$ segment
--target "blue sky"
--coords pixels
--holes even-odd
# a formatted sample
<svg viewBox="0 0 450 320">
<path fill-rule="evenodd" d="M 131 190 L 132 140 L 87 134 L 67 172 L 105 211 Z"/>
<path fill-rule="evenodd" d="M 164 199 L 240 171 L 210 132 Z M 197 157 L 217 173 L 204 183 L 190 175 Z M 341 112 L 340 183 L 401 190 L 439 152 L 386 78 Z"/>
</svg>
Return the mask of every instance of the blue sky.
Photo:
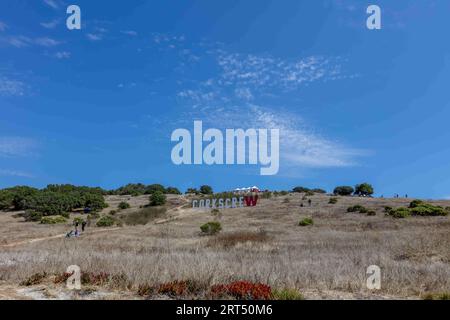
<svg viewBox="0 0 450 320">
<path fill-rule="evenodd" d="M 450 137 L 449 122 L 450 44 L 448 38 L 450 7 L 449 1 L 376 1 L 332 0 L 310 1 L 289 0 L 165 1 L 117 1 L 3 0 L 0 6 L 0 187 L 23 184 L 41 187 L 49 183 L 69 183 L 114 188 L 129 182 L 160 183 L 185 188 L 210 183 L 217 191 L 258 184 L 261 188 L 287 189 L 300 185 L 331 190 L 337 185 L 352 185 L 366 181 L 371 182 L 379 195 L 407 194 L 412 197 L 445 198 L 450 197 Z M 259 166 L 175 166 L 171 160 L 171 132 L 178 128 L 193 129 L 193 120 L 202 120 L 205 128 L 280 128 L 280 170 L 276 176 L 259 176 Z M 65 27 L 66 9 L 69 4 L 79 4 L 82 14 L 82 29 L 70 31 Z M 366 9 L 369 4 L 378 4 L 382 10 L 382 30 L 371 31 L 366 28 Z"/>
</svg>

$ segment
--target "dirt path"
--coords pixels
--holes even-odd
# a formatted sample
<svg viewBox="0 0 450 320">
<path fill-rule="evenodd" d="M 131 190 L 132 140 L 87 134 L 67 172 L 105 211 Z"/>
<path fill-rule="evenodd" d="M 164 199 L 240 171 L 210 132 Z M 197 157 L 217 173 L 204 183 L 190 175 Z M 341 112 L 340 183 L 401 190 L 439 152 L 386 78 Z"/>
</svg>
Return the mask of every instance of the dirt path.
<svg viewBox="0 0 450 320">
<path fill-rule="evenodd" d="M 17 242 L 15 242 L 3 245 L 0 245 L 0 248 L 13 247 L 14 247 L 22 245 L 31 244 L 37 242 L 60 238 L 64 238 L 66 235 L 66 233 L 62 234 L 58 234 L 58 235 L 44 237 L 25 240 Z M 89 232 L 84 233 L 84 235 L 88 236 L 89 235 L 98 233 L 102 232 L 118 230 L 122 228 L 116 227 L 118 228 L 101 229 Z"/>
<path fill-rule="evenodd" d="M 18 246 L 30 244 L 43 241 L 61 238 L 64 238 L 66 235 L 66 233 L 50 236 L 31 239 L 5 244 L 0 245 L 0 248 L 16 247 Z M 160 224 L 179 219 L 183 215 L 181 214 L 187 211 L 187 210 L 181 208 L 187 204 L 183 204 L 169 210 L 169 212 L 176 212 L 177 215 L 164 219 L 156 221 L 155 224 Z M 117 228 L 113 228 L 101 229 L 92 231 L 84 233 L 87 237 L 88 235 L 95 234 L 108 231 L 115 231 L 121 229 L 120 227 L 115 227 Z"/>
<path fill-rule="evenodd" d="M 191 208 L 187 209 L 183 208 L 186 204 L 184 204 L 169 210 L 176 214 L 174 215 L 172 215 L 167 218 L 163 219 L 157 220 L 153 223 L 157 224 L 161 224 L 166 223 L 173 221 L 178 220 L 185 217 L 192 216 L 193 214 L 192 210 Z"/>
</svg>

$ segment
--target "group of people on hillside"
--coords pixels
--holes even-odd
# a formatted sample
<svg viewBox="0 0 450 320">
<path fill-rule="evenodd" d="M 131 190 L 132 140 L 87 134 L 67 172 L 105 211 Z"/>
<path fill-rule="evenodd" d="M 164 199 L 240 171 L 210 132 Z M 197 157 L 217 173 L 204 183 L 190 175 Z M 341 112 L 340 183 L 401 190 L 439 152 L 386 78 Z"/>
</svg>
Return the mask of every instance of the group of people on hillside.
<svg viewBox="0 0 450 320">
<path fill-rule="evenodd" d="M 80 222 L 78 221 L 74 221 L 74 225 L 75 229 L 70 231 L 70 232 L 66 234 L 67 239 L 68 238 L 73 237 L 79 237 L 81 233 L 80 232 L 78 229 L 80 225 Z M 81 223 L 81 232 L 84 232 L 87 224 L 87 222 L 83 220 Z"/>
</svg>

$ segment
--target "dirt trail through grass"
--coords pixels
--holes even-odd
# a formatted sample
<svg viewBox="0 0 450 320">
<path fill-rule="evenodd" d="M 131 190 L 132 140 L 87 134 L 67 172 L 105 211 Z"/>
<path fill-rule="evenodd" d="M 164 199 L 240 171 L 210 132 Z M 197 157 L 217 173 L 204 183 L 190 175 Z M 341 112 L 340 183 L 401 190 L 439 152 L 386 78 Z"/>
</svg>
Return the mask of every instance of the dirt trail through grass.
<svg viewBox="0 0 450 320">
<path fill-rule="evenodd" d="M 50 236 L 31 239 L 11 243 L 3 245 L 0 245 L 0 248 L 5 247 L 14 247 L 22 245 L 30 244 L 47 240 L 62 238 L 66 236 L 66 233 L 62 233 L 64 234 L 61 234 Z M 122 228 L 117 227 L 117 228 L 100 229 L 84 233 L 85 236 L 102 232 L 118 230 Z"/>
</svg>

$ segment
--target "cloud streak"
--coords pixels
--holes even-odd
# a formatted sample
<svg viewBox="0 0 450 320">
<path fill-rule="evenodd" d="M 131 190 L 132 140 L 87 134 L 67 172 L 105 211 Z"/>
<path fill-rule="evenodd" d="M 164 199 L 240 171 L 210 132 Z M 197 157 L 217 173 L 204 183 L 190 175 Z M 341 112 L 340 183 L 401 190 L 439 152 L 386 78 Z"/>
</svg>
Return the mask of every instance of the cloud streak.
<svg viewBox="0 0 450 320">
<path fill-rule="evenodd" d="M 32 46 L 51 47 L 57 46 L 61 44 L 61 42 L 52 38 L 48 37 L 44 37 L 32 38 L 26 36 L 20 35 L 16 36 L 14 36 L 4 37 L 0 38 L 0 41 L 7 44 L 8 45 L 18 48 L 23 48 Z"/>
<path fill-rule="evenodd" d="M 0 176 L 7 176 L 23 178 L 34 178 L 34 175 L 30 174 L 30 173 L 18 170 L 2 169 L 0 169 Z"/>
<path fill-rule="evenodd" d="M 56 10 L 57 8 L 58 10 L 60 6 L 60 2 L 55 0 L 44 0 L 44 3 L 50 7 Z"/>
<path fill-rule="evenodd" d="M 7 27 L 6 23 L 5 23 L 1 21 L 0 22 L 0 30 L 1 32 L 6 31 Z"/>
<path fill-rule="evenodd" d="M 15 157 L 28 156 L 32 155 L 34 151 L 37 147 L 36 141 L 32 139 L 20 137 L 0 137 L 0 156 L 5 157 Z"/>
<path fill-rule="evenodd" d="M 352 148 L 318 133 L 299 115 L 281 108 L 268 108 L 267 97 L 280 98 L 289 101 L 291 91 L 297 95 L 302 89 L 315 83 L 319 84 L 346 79 L 351 79 L 357 76 L 345 72 L 343 67 L 344 59 L 337 57 L 311 56 L 291 59 L 284 59 L 267 55 L 231 53 L 222 49 L 212 48 L 198 60 L 199 68 L 203 68 L 205 63 L 214 74 L 207 79 L 190 79 L 185 67 L 182 71 L 184 76 L 189 79 L 182 83 L 182 89 L 177 92 L 178 102 L 187 108 L 178 120 L 180 126 L 191 127 L 193 120 L 202 120 L 205 126 L 221 129 L 234 128 L 259 128 L 280 130 L 280 159 L 281 169 L 348 167 L 358 165 L 357 158 L 368 155 L 369 151 Z M 174 37 L 161 37 L 157 40 L 166 47 L 168 43 L 174 43 Z"/>
<path fill-rule="evenodd" d="M 25 92 L 25 85 L 22 81 L 10 79 L 6 77 L 0 77 L 0 96 L 23 96 Z"/>
</svg>

